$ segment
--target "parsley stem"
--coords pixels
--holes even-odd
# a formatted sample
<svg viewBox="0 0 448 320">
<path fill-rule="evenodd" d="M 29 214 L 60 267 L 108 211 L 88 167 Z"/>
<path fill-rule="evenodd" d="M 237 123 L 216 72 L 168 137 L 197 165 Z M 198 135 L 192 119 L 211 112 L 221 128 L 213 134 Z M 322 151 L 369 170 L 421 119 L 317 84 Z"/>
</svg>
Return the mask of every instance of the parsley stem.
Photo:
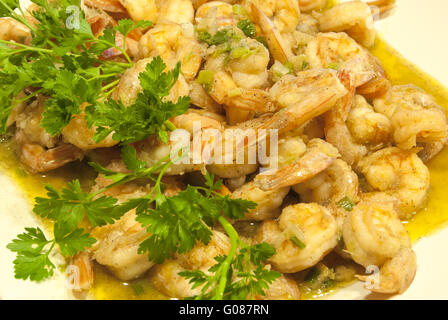
<svg viewBox="0 0 448 320">
<path fill-rule="evenodd" d="M 169 120 L 166 120 L 164 124 L 168 130 L 173 131 L 177 129 L 175 125 Z"/>
<path fill-rule="evenodd" d="M 48 53 L 52 53 L 52 50 L 42 48 L 34 47 L 23 44 L 17 42 L 4 40 L 0 39 L 0 43 L 2 43 L 19 47 L 25 49 L 27 50 L 25 51 L 32 51 Z M 21 50 L 17 52 L 23 52 L 23 50 Z M 15 51 L 14 53 L 16 53 Z"/>
<path fill-rule="evenodd" d="M 225 260 L 222 264 L 221 269 L 222 273 L 218 285 L 217 291 L 215 296 L 218 301 L 223 299 L 224 292 L 226 288 L 228 276 L 228 272 L 231 264 L 237 251 L 239 241 L 240 241 L 238 234 L 232 225 L 221 215 L 218 220 L 229 236 L 231 241 L 231 247 L 230 251 Z"/>
<path fill-rule="evenodd" d="M 103 96 L 101 96 L 105 99 L 107 99 L 111 93 L 112 94 L 115 90 L 116 92 L 117 87 L 117 86 L 113 88 L 109 91 L 105 92 Z"/>
<path fill-rule="evenodd" d="M 116 80 L 110 83 L 103 87 L 102 86 L 102 90 L 101 88 L 102 92 L 104 92 L 113 87 L 117 85 L 119 85 L 117 84 L 121 81 L 120 80 L 119 78 L 118 80 Z"/>
<path fill-rule="evenodd" d="M 120 47 L 115 44 L 113 44 L 108 41 L 103 40 L 99 39 L 96 38 L 92 36 L 92 40 L 93 40 L 96 42 L 98 42 L 106 44 L 120 51 L 132 67 L 133 63 L 134 64 L 132 60 L 130 58 L 126 51 L 122 50 L 124 49 Z"/>
<path fill-rule="evenodd" d="M 16 100 L 14 100 L 11 102 L 15 105 L 14 106 L 18 104 L 22 103 L 32 98 L 38 94 L 43 91 L 43 88 L 40 89 L 35 91 L 31 94 L 24 98 Z"/>
</svg>

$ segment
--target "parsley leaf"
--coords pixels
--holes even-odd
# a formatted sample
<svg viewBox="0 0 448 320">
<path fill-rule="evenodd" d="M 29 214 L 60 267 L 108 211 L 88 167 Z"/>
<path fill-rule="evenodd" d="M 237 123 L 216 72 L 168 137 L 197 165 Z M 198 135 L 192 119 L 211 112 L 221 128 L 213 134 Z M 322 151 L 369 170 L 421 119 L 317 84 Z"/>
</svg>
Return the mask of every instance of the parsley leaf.
<svg viewBox="0 0 448 320">
<path fill-rule="evenodd" d="M 100 141 L 113 132 L 113 139 L 125 143 L 131 143 L 142 140 L 155 133 L 164 142 L 168 142 L 167 136 L 168 128 L 167 123 L 170 118 L 185 113 L 190 105 L 190 97 L 180 97 L 176 103 L 169 101 L 165 101 L 165 97 L 169 95 L 171 89 L 178 79 L 180 72 L 180 63 L 172 70 L 165 72 L 166 65 L 160 57 L 156 57 L 147 65 L 144 72 L 140 73 L 139 77 L 142 90 L 139 94 L 135 102 L 130 106 L 126 106 L 120 101 L 109 100 L 95 108 L 88 108 L 88 121 L 90 125 L 94 125 L 98 127 L 94 140 Z"/>
<path fill-rule="evenodd" d="M 14 261 L 15 277 L 24 280 L 29 279 L 33 281 L 40 281 L 53 275 L 55 266 L 49 259 L 49 255 L 54 245 L 52 241 L 47 240 L 43 232 L 40 228 L 26 228 L 24 233 L 17 236 L 17 238 L 7 245 L 7 248 L 12 251 L 17 253 L 17 257 Z M 52 246 L 47 250 L 44 249 L 52 242 Z"/>
<path fill-rule="evenodd" d="M 58 226 L 64 230 L 70 230 L 74 228 L 86 217 L 87 217 L 92 226 L 102 226 L 106 224 L 112 223 L 121 217 L 112 210 L 117 201 L 116 198 L 104 196 L 94 199 L 97 194 L 90 194 L 82 192 L 79 180 L 74 180 L 68 184 L 68 188 L 64 188 L 59 192 L 51 186 L 46 186 L 48 198 L 37 197 L 35 206 L 33 210 L 40 217 L 49 219 L 55 221 Z"/>
</svg>

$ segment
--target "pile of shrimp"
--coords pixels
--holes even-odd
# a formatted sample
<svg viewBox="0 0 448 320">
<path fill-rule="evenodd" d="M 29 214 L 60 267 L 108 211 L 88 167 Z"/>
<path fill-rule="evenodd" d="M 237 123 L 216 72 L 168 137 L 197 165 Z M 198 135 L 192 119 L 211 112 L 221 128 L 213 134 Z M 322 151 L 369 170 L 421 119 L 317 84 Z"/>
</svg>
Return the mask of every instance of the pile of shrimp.
<svg viewBox="0 0 448 320">
<path fill-rule="evenodd" d="M 254 201 L 259 205 L 235 224 L 252 226 L 244 239 L 249 243 L 267 242 L 277 250 L 266 266 L 284 274 L 271 285 L 263 299 L 300 299 L 303 275 L 319 270 L 321 280 L 344 278 L 340 269 L 327 266 L 329 257 L 336 256 L 347 266 L 356 266 L 348 277 L 362 280 L 370 291 L 388 294 L 402 294 L 413 281 L 417 267 L 415 254 L 403 222 L 425 205 L 431 177 L 426 164 L 445 147 L 448 137 L 448 124 L 445 112 L 432 97 L 413 85 L 392 85 L 380 63 L 368 50 L 375 42 L 374 11 L 367 3 L 360 1 L 344 2 L 328 9 L 326 0 L 234 0 L 218 1 L 196 0 L 85 0 L 87 19 L 99 34 L 108 25 L 123 17 L 129 17 L 135 21 L 152 20 L 152 27 L 134 32 L 128 39 L 127 51 L 136 64 L 124 73 L 113 97 L 131 105 L 140 91 L 138 76 L 155 57 L 160 56 L 170 69 L 181 61 L 181 73 L 168 98 L 175 102 L 179 96 L 190 96 L 191 106 L 187 113 L 170 120 L 177 127 L 196 134 L 194 122 L 201 122 L 201 130 L 212 128 L 222 132 L 227 129 L 278 130 L 278 169 L 272 169 L 261 161 L 225 164 L 201 163 L 171 165 L 164 179 L 167 195 L 174 195 L 184 189 L 188 183 L 198 183 L 205 169 L 222 180 L 232 197 Z M 177 273 L 186 270 L 201 270 L 207 273 L 215 257 L 230 252 L 230 239 L 217 228 L 209 245 L 199 244 L 188 254 L 178 254 L 159 266 L 138 253 L 138 245 L 149 236 L 136 219 L 136 211 L 130 211 L 115 224 L 96 228 L 91 232 L 98 241 L 90 250 L 73 258 L 71 263 L 83 272 L 76 290 L 86 290 L 94 284 L 93 261 L 106 267 L 118 278 L 124 281 L 145 277 L 161 292 L 170 297 L 185 298 L 200 293 L 200 287 L 195 289 Z M 110 170 L 123 171 L 127 169 L 114 151 L 117 143 L 110 136 L 99 143 L 93 142 L 94 128 L 88 128 L 83 114 L 77 115 L 58 137 L 51 136 L 39 126 L 46 97 L 38 95 L 31 104 L 15 106 L 7 125 L 16 125 L 15 137 L 22 162 L 33 172 L 45 172 L 82 158 L 105 159 Z M 153 137 L 135 144 L 138 157 L 150 166 L 170 154 L 175 140 L 166 144 Z M 106 191 L 121 201 L 146 194 L 151 186 L 132 183 Z M 27 41 L 30 31 L 3 17 L 1 39 Z M 227 43 L 209 46 L 199 40 L 198 34 L 205 31 L 212 35 L 225 29 L 233 34 Z M 239 22 L 250 19 L 256 27 L 256 37 L 247 37 L 238 26 Z M 111 182 L 100 174 L 92 188 L 97 191 Z M 368 272 L 374 265 L 379 271 L 379 277 L 374 285 Z M 121 60 L 120 52 L 108 51 L 105 58 Z M 201 75 L 209 77 L 208 82 L 198 81 Z M 382 13 L 391 2 L 383 1 Z"/>
</svg>

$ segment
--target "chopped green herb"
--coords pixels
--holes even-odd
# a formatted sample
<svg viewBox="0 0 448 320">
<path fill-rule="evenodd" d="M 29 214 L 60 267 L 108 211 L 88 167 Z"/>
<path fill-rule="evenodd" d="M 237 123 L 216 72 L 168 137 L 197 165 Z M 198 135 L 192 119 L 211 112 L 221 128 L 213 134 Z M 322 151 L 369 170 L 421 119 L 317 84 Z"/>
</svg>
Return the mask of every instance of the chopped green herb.
<svg viewBox="0 0 448 320">
<path fill-rule="evenodd" d="M 350 198 L 346 197 L 345 197 L 336 203 L 338 207 L 342 208 L 349 212 L 352 211 L 355 204 Z"/>
<path fill-rule="evenodd" d="M 309 63 L 308 62 L 304 60 L 302 63 L 302 68 L 301 66 L 302 70 L 302 71 L 307 70 L 309 66 Z"/>
<path fill-rule="evenodd" d="M 145 291 L 142 285 L 138 283 L 135 283 L 131 284 L 131 287 L 134 293 L 138 296 L 139 296 L 145 293 Z"/>
<path fill-rule="evenodd" d="M 344 240 L 343 239 L 342 234 L 339 234 L 338 237 L 337 242 L 338 240 L 338 248 L 341 250 L 343 250 L 345 246 Z"/>
<path fill-rule="evenodd" d="M 292 236 L 290 239 L 295 245 L 301 249 L 304 249 L 306 246 L 306 244 L 300 240 L 295 236 Z"/>
<path fill-rule="evenodd" d="M 339 63 L 331 62 L 333 63 L 329 63 L 327 67 L 329 69 L 339 70 L 340 66 L 340 64 Z"/>
<path fill-rule="evenodd" d="M 233 59 L 245 59 L 251 55 L 253 54 L 253 52 L 250 48 L 242 46 L 243 47 L 238 47 L 234 49 L 231 51 L 231 55 Z"/>
<path fill-rule="evenodd" d="M 321 273 L 321 271 L 318 267 L 314 267 L 310 269 L 306 275 L 304 281 L 310 283 L 314 283 L 318 278 Z"/>
<path fill-rule="evenodd" d="M 196 81 L 200 84 L 203 85 L 207 92 L 209 92 L 211 89 L 213 84 L 214 76 L 214 72 L 211 70 L 201 70 Z"/>
<path fill-rule="evenodd" d="M 254 23 L 248 19 L 247 20 L 243 20 L 238 22 L 237 25 L 238 28 L 241 29 L 246 36 L 251 38 L 255 37 L 256 33 L 256 28 Z"/>
</svg>

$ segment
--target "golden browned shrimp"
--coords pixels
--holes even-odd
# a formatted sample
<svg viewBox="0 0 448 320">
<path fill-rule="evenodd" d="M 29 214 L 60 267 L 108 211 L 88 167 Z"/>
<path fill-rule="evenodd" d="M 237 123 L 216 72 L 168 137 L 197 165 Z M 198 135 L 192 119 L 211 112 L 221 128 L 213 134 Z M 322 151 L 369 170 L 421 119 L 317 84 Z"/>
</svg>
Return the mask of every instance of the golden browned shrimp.
<svg viewBox="0 0 448 320">
<path fill-rule="evenodd" d="M 23 145 L 20 150 L 21 154 L 20 155 L 21 162 L 26 165 L 31 172 L 38 173 L 47 172 L 59 168 L 73 161 L 80 160 L 84 157 L 84 152 L 71 144 L 61 144 L 56 147 L 50 149 L 46 149 L 38 144 L 28 144 Z"/>
<path fill-rule="evenodd" d="M 258 8 L 270 19 L 271 19 L 276 29 L 281 33 L 290 33 L 295 30 L 298 24 L 299 20 L 300 12 L 297 0 L 242 0 L 242 5 L 250 15 L 256 17 L 257 13 L 252 11 Z"/>
<path fill-rule="evenodd" d="M 218 231 L 213 231 L 212 237 L 209 243 L 206 245 L 199 243 L 188 253 L 181 255 L 177 255 L 175 259 L 166 261 L 162 265 L 157 265 L 151 273 L 151 281 L 157 289 L 169 297 L 180 298 L 192 297 L 201 293 L 201 286 L 192 290 L 192 284 L 178 273 L 187 270 L 201 270 L 207 274 L 212 266 L 216 264 L 215 257 L 228 254 L 231 247 L 230 239 L 224 234 Z"/>
<path fill-rule="evenodd" d="M 300 300 L 300 291 L 298 285 L 296 281 L 284 275 L 275 280 L 269 287 L 265 292 L 265 295 L 260 297 L 256 295 L 255 299 L 260 300 Z"/>
<path fill-rule="evenodd" d="M 356 142 L 365 145 L 369 145 L 376 149 L 384 146 L 390 141 L 392 130 L 392 126 L 389 119 L 384 115 L 374 111 L 374 108 L 368 103 L 364 97 L 360 95 L 355 95 L 350 111 L 347 118 L 347 125 L 352 136 Z"/>
<path fill-rule="evenodd" d="M 345 33 L 320 33 L 314 39 L 309 42 L 305 51 L 306 56 L 306 60 L 310 65 L 311 68 L 324 68 L 337 69 L 341 73 L 349 74 L 351 78 L 351 86 L 360 90 L 369 95 L 369 98 L 377 97 L 385 93 L 389 89 L 390 84 L 380 63 L 374 56 Z"/>
<path fill-rule="evenodd" d="M 320 30 L 324 32 L 340 32 L 344 31 L 345 32 L 359 43 L 365 47 L 371 47 L 374 43 L 376 35 L 373 16 L 369 5 L 361 1 L 351 1 L 339 4 L 328 10 L 327 10 L 318 18 Z"/>
<path fill-rule="evenodd" d="M 199 44 L 194 34 L 193 26 L 183 25 L 167 21 L 163 23 L 159 23 L 153 28 L 148 31 L 139 41 L 139 58 L 144 58 L 160 56 L 164 61 L 168 65 L 172 68 L 180 61 L 183 76 L 188 80 L 194 79 L 201 66 L 203 58 L 202 57 L 205 53 L 203 49 Z"/>
<path fill-rule="evenodd" d="M 151 63 L 153 58 L 146 58 L 141 60 L 140 60 L 131 68 L 126 70 L 121 78 L 116 91 L 113 94 L 115 99 L 120 99 L 125 105 L 129 105 L 133 103 L 137 98 L 138 94 L 142 90 L 139 78 L 139 74 L 145 70 L 147 64 Z M 178 80 L 170 91 L 170 95 L 165 98 L 168 100 L 173 101 L 177 101 L 178 98 L 182 96 L 188 96 L 189 92 L 189 88 L 188 84 L 183 76 L 180 74 Z M 167 69 L 174 67 L 167 66 Z"/>
<path fill-rule="evenodd" d="M 298 73 L 297 76 L 286 75 L 271 88 L 270 93 L 271 100 L 277 104 L 281 109 L 272 116 L 266 119 L 257 127 L 260 129 L 277 129 L 280 136 L 291 130 L 299 127 L 308 121 L 330 110 L 340 98 L 346 95 L 347 91 L 341 83 L 333 70 L 316 69 Z"/>
<path fill-rule="evenodd" d="M 386 195 L 391 196 L 398 200 L 397 209 L 399 216 L 404 219 L 408 217 L 417 210 L 422 207 L 426 198 L 430 180 L 430 174 L 428 169 L 416 154 L 415 150 L 404 151 L 395 147 L 390 147 L 376 152 L 366 157 L 359 162 L 359 166 L 367 181 L 374 191 L 377 191 Z"/>
<path fill-rule="evenodd" d="M 300 9 L 303 12 L 310 12 L 314 10 L 319 10 L 323 8 L 324 8 L 327 3 L 328 0 L 298 0 Z"/>
<path fill-rule="evenodd" d="M 238 199 L 243 199 L 251 201 L 257 203 L 257 207 L 251 210 L 246 214 L 245 218 L 249 220 L 253 220 L 262 221 L 268 219 L 273 219 L 279 216 L 280 212 L 280 208 L 282 204 L 284 199 L 288 193 L 290 189 L 289 187 L 281 188 L 268 191 L 265 191 L 255 186 L 253 182 L 248 182 L 241 187 L 237 189 L 232 193 L 232 197 Z"/>
<path fill-rule="evenodd" d="M 263 113 L 272 111 L 273 107 L 269 100 L 269 94 L 263 89 L 267 86 L 268 80 L 268 71 L 267 69 L 270 59 L 268 50 L 258 41 L 244 37 L 240 40 L 236 40 L 221 46 L 229 46 L 229 53 L 219 53 L 222 47 L 218 46 L 208 57 L 204 69 L 199 76 L 199 79 L 207 90 L 209 95 L 218 103 L 225 107 L 228 120 L 229 123 L 234 124 L 247 120 L 253 117 L 256 112 Z M 202 78 L 209 78 L 206 82 Z"/>
<path fill-rule="evenodd" d="M 340 76 L 349 89 L 349 93 L 338 101 L 333 109 L 330 110 L 325 116 L 325 133 L 326 141 L 332 144 L 338 149 L 342 156 L 342 159 L 352 166 L 356 167 L 357 163 L 368 153 L 368 148 L 364 145 L 356 142 L 347 125 L 346 121 L 353 103 L 354 93 L 354 88 L 351 84 L 351 77 L 342 73 Z"/>
<path fill-rule="evenodd" d="M 270 51 L 274 59 L 284 64 L 289 61 L 293 59 L 294 56 L 292 52 L 292 44 L 290 40 L 284 35 L 266 15 L 262 10 L 262 9 L 253 3 L 251 3 L 251 10 L 253 18 L 256 23 L 260 28 L 265 38 Z M 298 13 L 297 18 L 298 20 Z"/>
<path fill-rule="evenodd" d="M 358 177 L 348 164 L 341 159 L 337 159 L 326 170 L 307 181 L 293 186 L 293 190 L 300 195 L 301 202 L 315 202 L 328 207 L 336 218 L 336 219 L 340 228 L 348 212 L 348 211 L 338 205 L 340 201 L 346 199 L 353 202 L 357 202 L 359 191 L 359 184 Z"/>
<path fill-rule="evenodd" d="M 392 202 L 382 200 L 380 201 L 362 201 L 350 212 L 345 221 L 343 227 L 343 237 L 347 252 L 349 252 L 353 260 L 367 268 L 375 267 L 379 269 L 379 278 L 373 283 L 366 282 L 366 287 L 375 292 L 388 293 L 402 293 L 409 287 L 415 275 L 416 269 L 416 261 L 415 254 L 412 250 L 410 240 L 405 228 L 399 219 Z M 360 280 L 369 281 L 370 277 L 360 276 Z"/>
<path fill-rule="evenodd" d="M 191 0 L 159 0 L 159 4 L 160 8 L 157 20 L 157 23 L 170 22 L 181 24 L 192 24 L 194 17 L 194 11 L 193 4 Z"/>
<path fill-rule="evenodd" d="M 29 170 L 33 172 L 47 172 L 61 167 L 70 162 L 83 159 L 84 152 L 72 144 L 61 143 L 59 137 L 53 137 L 42 128 L 40 124 L 42 119 L 43 109 L 46 99 L 45 97 L 38 95 L 36 100 L 30 104 L 20 113 L 15 116 L 16 130 L 14 138 L 18 145 L 21 162 L 26 165 Z"/>
<path fill-rule="evenodd" d="M 75 115 L 70 122 L 62 131 L 62 136 L 65 142 L 70 143 L 83 150 L 90 150 L 99 148 L 103 148 L 112 147 L 119 143 L 111 138 L 113 134 L 108 135 L 106 138 L 99 142 L 95 142 L 93 139 L 96 129 L 94 128 L 88 128 L 84 113 L 80 113 L 82 114 Z M 84 109 L 85 105 L 80 108 Z"/>
<path fill-rule="evenodd" d="M 321 139 L 313 139 L 308 143 L 306 152 L 300 158 L 296 159 L 290 163 L 277 169 L 271 169 L 256 176 L 254 180 L 254 185 L 264 190 L 273 190 L 286 187 L 289 187 L 308 180 L 326 169 L 340 156 L 339 153 L 335 147 Z"/>
<path fill-rule="evenodd" d="M 122 280 L 131 280 L 137 278 L 152 267 L 154 263 L 150 261 L 146 255 L 138 253 L 139 244 L 150 236 L 144 227 L 135 220 L 136 216 L 135 210 L 131 210 L 113 224 L 95 228 L 92 232 L 92 236 L 98 240 L 90 250 L 91 256 L 100 264 L 105 266 L 118 278 Z M 104 195 L 113 196 L 117 198 L 120 204 L 132 198 L 141 197 L 147 195 L 151 186 L 142 186 L 132 183 L 125 185 L 114 187 L 105 192 Z M 175 180 L 165 180 L 166 189 L 163 193 L 167 196 L 172 196 L 183 190 L 183 185 Z M 96 191 L 111 183 L 110 180 L 100 175 L 96 180 L 96 184 L 93 186 L 92 191 Z M 127 171 L 122 161 L 111 163 L 108 168 L 118 171 Z"/>
<path fill-rule="evenodd" d="M 18 43 L 27 44 L 31 43 L 31 34 L 29 28 L 25 26 L 16 20 L 10 17 L 2 17 L 0 20 L 0 39 L 8 41 L 14 41 Z"/>
<path fill-rule="evenodd" d="M 256 241 L 269 243 L 275 247 L 277 253 L 268 260 L 273 265 L 274 269 L 284 273 L 294 273 L 309 268 L 316 264 L 327 254 L 336 247 L 338 234 L 336 221 L 329 210 L 315 203 L 309 204 L 300 204 L 289 206 L 284 209 L 278 221 L 270 220 L 264 221 L 257 232 Z"/>
<path fill-rule="evenodd" d="M 395 86 L 384 96 L 374 100 L 374 106 L 376 111 L 381 113 L 390 119 L 393 131 L 393 138 L 399 148 L 404 149 L 410 149 L 416 146 L 420 143 L 425 147 L 433 148 L 434 144 L 445 145 L 448 137 L 448 121 L 446 115 L 446 111 L 436 103 L 433 97 L 427 94 L 422 90 L 412 85 L 404 85 L 400 86 Z M 431 158 L 438 152 L 431 152 Z M 428 161 L 430 157 L 426 157 Z"/>
<path fill-rule="evenodd" d="M 127 10 L 131 18 L 135 21 L 147 20 L 155 23 L 157 21 L 158 13 L 158 1 L 154 0 L 118 0 Z"/>
</svg>

